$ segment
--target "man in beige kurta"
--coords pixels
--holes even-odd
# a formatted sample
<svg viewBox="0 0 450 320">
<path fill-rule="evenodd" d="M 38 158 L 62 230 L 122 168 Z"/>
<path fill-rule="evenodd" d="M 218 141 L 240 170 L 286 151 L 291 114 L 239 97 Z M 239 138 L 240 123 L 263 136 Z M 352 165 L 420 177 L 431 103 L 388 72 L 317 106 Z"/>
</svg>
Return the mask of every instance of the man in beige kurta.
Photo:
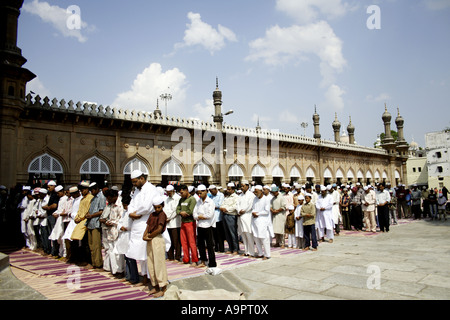
<svg viewBox="0 0 450 320">
<path fill-rule="evenodd" d="M 285 231 L 286 213 L 286 200 L 284 196 L 279 193 L 278 187 L 272 187 L 271 192 L 273 196 L 271 200 L 271 209 L 270 209 L 272 216 L 273 231 L 275 235 L 276 242 L 274 247 L 280 247 L 284 248 L 285 244 L 284 235 Z"/>
</svg>

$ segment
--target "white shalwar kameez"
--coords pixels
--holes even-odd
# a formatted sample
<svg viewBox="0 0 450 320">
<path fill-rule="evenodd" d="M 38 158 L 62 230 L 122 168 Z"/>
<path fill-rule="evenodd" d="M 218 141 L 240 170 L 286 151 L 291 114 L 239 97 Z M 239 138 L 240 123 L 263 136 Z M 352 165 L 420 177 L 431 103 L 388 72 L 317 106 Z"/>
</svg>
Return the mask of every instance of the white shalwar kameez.
<svg viewBox="0 0 450 320">
<path fill-rule="evenodd" d="M 63 240 L 66 240 L 73 241 L 71 238 L 73 232 L 77 224 L 75 223 L 75 219 L 77 215 L 79 207 L 81 200 L 83 197 L 81 195 L 76 198 L 73 198 L 72 207 L 71 211 L 70 211 L 68 216 L 69 220 L 70 220 L 68 225 L 63 236 Z"/>
<path fill-rule="evenodd" d="M 59 215 L 64 212 L 69 212 L 67 210 L 69 199 L 70 198 L 65 195 L 59 199 L 57 210 L 52 214 L 57 217 L 54 227 L 49 237 L 49 239 L 53 241 L 57 241 L 59 245 L 59 256 L 64 257 L 66 256 L 66 252 L 65 243 L 62 239 L 65 231 L 64 228 L 64 223 L 67 217 Z"/>
<path fill-rule="evenodd" d="M 332 194 L 333 201 L 332 216 L 334 225 L 335 225 L 339 224 L 340 218 L 341 220 L 340 207 L 340 195 L 338 191 L 336 190 L 334 190 Z"/>
<path fill-rule="evenodd" d="M 238 221 L 238 234 L 241 235 L 244 243 L 244 254 L 252 256 L 254 255 L 254 240 L 252 232 L 252 213 L 253 201 L 255 197 L 254 193 L 248 190 L 246 192 L 239 196 L 237 203 Z M 244 210 L 244 214 L 240 215 L 240 210 Z"/>
<path fill-rule="evenodd" d="M 140 274 L 148 276 L 147 263 L 147 242 L 143 240 L 143 235 L 146 229 L 149 216 L 154 210 L 153 205 L 153 199 L 159 194 L 155 186 L 148 182 L 146 182 L 141 189 L 136 189 L 133 194 L 130 204 L 128 206 L 128 212 L 132 213 L 136 212 L 137 215 L 141 215 L 141 219 L 132 220 L 130 231 L 130 241 L 128 249 L 125 255 L 128 258 L 136 260 L 136 262 L 140 264 Z"/>
<path fill-rule="evenodd" d="M 264 257 L 270 257 L 270 244 L 271 240 L 274 236 L 273 228 L 271 220 L 270 207 L 270 202 L 268 197 L 262 196 L 261 198 L 255 197 L 253 202 L 252 211 L 258 214 L 256 218 L 252 216 L 252 231 L 254 239 L 257 249 L 259 255 L 262 255 L 264 246 Z"/>
<path fill-rule="evenodd" d="M 301 239 L 297 239 L 299 238 L 303 238 L 304 236 L 303 219 L 301 216 L 301 209 L 302 205 L 299 204 L 296 208 L 294 212 L 295 220 L 295 235 L 297 242 L 297 246 L 300 246 L 301 248 Z M 298 221 L 297 218 L 300 217 L 300 218 Z"/>
<path fill-rule="evenodd" d="M 331 195 L 327 194 L 324 198 L 321 194 L 317 199 L 316 204 L 317 219 L 316 220 L 317 224 L 316 226 L 318 233 L 319 238 L 324 238 L 324 229 L 326 229 L 326 235 L 329 240 L 334 239 L 334 225 L 332 213 L 333 203 L 333 199 Z M 326 210 L 321 211 L 320 208 L 324 208 Z"/>
<path fill-rule="evenodd" d="M 30 201 L 29 202 L 26 209 L 25 209 L 23 218 L 25 223 L 26 231 L 28 242 L 27 247 L 31 249 L 32 250 L 36 250 L 37 248 L 37 241 L 33 225 L 34 220 L 30 219 L 33 215 L 34 209 L 37 201 L 38 200 L 34 199 Z"/>
</svg>

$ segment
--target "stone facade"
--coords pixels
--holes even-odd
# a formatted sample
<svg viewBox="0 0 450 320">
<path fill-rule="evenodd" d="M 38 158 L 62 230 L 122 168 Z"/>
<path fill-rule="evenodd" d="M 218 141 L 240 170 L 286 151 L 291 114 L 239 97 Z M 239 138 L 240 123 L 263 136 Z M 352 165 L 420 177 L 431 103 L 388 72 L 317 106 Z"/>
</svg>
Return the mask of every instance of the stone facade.
<svg viewBox="0 0 450 320">
<path fill-rule="evenodd" d="M 57 179 L 59 183 L 76 184 L 85 179 L 113 185 L 128 183 L 127 176 L 133 169 L 139 168 L 148 174 L 148 180 L 155 184 L 181 183 L 192 184 L 200 182 L 225 186 L 226 182 L 244 179 L 266 184 L 272 183 L 309 182 L 322 184 L 336 182 L 343 183 L 360 181 L 364 183 L 371 183 L 384 180 L 399 183 L 405 175 L 406 159 L 403 150 L 406 143 L 402 140 L 400 145 L 390 141 L 390 116 L 386 111 L 382 118 L 389 136 L 382 149 L 369 148 L 353 144 L 355 128 L 351 122 L 347 129 L 350 138 L 348 144 L 340 141 L 338 134 L 341 124 L 333 123 L 336 133 L 336 141 L 321 140 L 319 126 L 320 118 L 316 111 L 313 116 L 315 134 L 313 138 L 268 131 L 258 128 L 246 128 L 223 124 L 222 95 L 217 83 L 213 94 L 215 109 L 214 123 L 164 116 L 159 112 L 144 112 L 118 109 L 70 101 L 28 96 L 23 96 L 27 82 L 35 77 L 32 73 L 21 67 L 26 60 L 21 55 L 20 49 L 13 50 L 12 57 L 16 57 L 15 72 L 2 72 L 0 76 L 2 85 L 0 104 L 1 115 L 0 128 L 2 134 L 0 138 L 2 156 L 0 166 L 1 174 L 0 183 L 5 185 L 41 183 L 49 179 Z M 7 22 L 0 31 L 12 44 L 2 44 L 0 55 L 9 57 L 17 39 L 17 20 L 22 1 L 7 0 L 0 5 L 7 16 Z M 7 83 L 14 83 L 18 90 L 9 93 Z M 396 121 L 403 129 L 403 119 Z M 16 8 L 5 12 L 4 7 Z M 2 68 L 8 69 L 3 61 Z"/>
</svg>

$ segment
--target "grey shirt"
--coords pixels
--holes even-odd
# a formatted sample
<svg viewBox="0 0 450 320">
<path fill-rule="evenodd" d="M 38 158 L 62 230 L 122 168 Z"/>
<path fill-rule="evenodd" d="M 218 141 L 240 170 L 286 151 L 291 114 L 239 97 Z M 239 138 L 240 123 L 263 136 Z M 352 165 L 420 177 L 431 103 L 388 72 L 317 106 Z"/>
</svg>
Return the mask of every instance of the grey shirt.
<svg viewBox="0 0 450 320">
<path fill-rule="evenodd" d="M 92 199 L 89 210 L 89 214 L 92 214 L 100 211 L 105 209 L 106 205 L 106 199 L 102 192 L 100 192 Z M 100 220 L 101 216 L 97 216 L 99 217 L 92 218 L 87 220 L 86 225 L 88 229 L 97 229 L 101 228 Z"/>
</svg>

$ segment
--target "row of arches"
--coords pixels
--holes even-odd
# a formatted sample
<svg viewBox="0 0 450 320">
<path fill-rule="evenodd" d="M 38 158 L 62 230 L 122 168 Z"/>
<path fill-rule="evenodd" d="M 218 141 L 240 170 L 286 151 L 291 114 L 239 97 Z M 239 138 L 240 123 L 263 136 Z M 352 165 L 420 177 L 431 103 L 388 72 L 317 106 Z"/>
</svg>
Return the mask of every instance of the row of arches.
<svg viewBox="0 0 450 320">
<path fill-rule="evenodd" d="M 247 173 L 245 166 L 238 163 L 234 163 L 229 166 L 227 173 L 229 181 L 238 182 L 245 177 L 249 177 L 258 184 L 264 184 L 266 176 L 272 176 L 273 182 L 278 184 L 286 181 L 295 182 L 327 183 L 336 182 L 340 183 L 345 182 L 363 182 L 370 183 L 376 181 L 384 181 L 388 180 L 388 175 L 386 171 L 381 172 L 377 169 L 373 174 L 371 170 L 364 172 L 360 169 L 355 172 L 352 168 L 348 169 L 345 175 L 343 169 L 339 168 L 333 173 L 332 169 L 328 167 L 325 169 L 322 176 L 325 181 L 320 181 L 320 174 L 317 173 L 317 169 L 312 166 L 307 167 L 303 175 L 301 169 L 295 165 L 290 169 L 289 174 L 279 163 L 270 170 L 259 164 L 254 165 Z M 28 172 L 32 181 L 38 180 L 56 179 L 62 182 L 64 173 L 63 165 L 58 160 L 47 153 L 37 157 L 31 161 L 28 167 Z M 111 171 L 107 163 L 97 156 L 92 156 L 81 164 L 79 172 L 82 180 L 88 180 L 95 181 L 103 185 L 108 181 Z M 179 184 L 183 177 L 187 175 L 186 169 L 184 165 L 171 158 L 163 162 L 159 173 L 161 176 L 161 182 L 163 185 L 172 184 Z M 200 160 L 193 168 L 192 175 L 194 178 L 194 183 L 208 183 L 213 175 L 214 170 L 212 166 Z M 151 175 L 151 167 L 137 156 L 126 163 L 122 172 L 126 181 L 134 170 L 140 170 L 147 175 Z M 395 179 L 400 181 L 400 173 L 395 169 Z"/>
</svg>

